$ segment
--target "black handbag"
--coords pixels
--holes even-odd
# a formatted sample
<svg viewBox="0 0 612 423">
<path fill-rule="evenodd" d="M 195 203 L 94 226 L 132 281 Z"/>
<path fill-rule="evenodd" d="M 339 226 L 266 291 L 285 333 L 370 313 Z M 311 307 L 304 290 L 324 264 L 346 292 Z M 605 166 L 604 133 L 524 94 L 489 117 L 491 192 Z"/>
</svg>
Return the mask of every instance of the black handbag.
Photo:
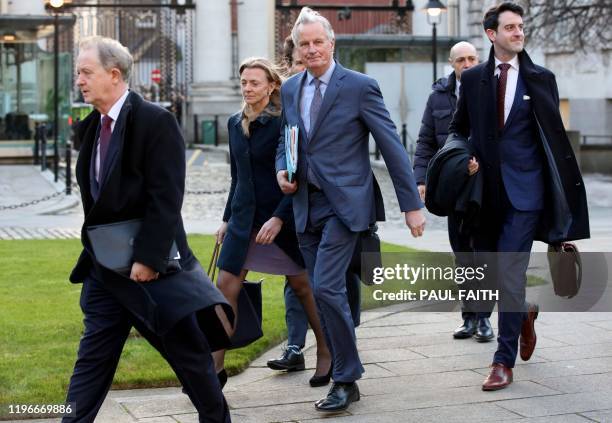
<svg viewBox="0 0 612 423">
<path fill-rule="evenodd" d="M 97 262 L 104 267 L 129 278 L 133 262 L 133 250 L 134 240 L 140 231 L 142 224 L 142 218 L 124 221 L 107 224 L 95 225 L 87 227 L 87 235 L 93 250 L 94 255 Z M 165 268 L 160 271 L 161 274 L 175 273 L 181 270 L 180 261 L 180 255 L 175 241 L 173 243 L 165 260 Z"/>
<path fill-rule="evenodd" d="M 581 285 L 582 273 L 582 264 L 579 252 L 575 244 L 567 242 L 564 242 L 559 244 L 549 245 L 547 256 L 550 272 L 555 294 L 562 297 L 572 298 L 578 293 Z"/>
<path fill-rule="evenodd" d="M 234 349 L 246 346 L 254 342 L 263 336 L 262 325 L 262 280 L 255 282 L 250 282 L 246 280 L 242 282 L 242 288 L 239 295 L 237 304 L 238 312 L 238 318 L 234 333 L 230 340 L 231 346 L 227 349 Z M 220 244 L 216 242 L 213 252 L 208 270 L 208 275 L 214 284 L 217 266 L 217 262 L 220 250 Z"/>
</svg>

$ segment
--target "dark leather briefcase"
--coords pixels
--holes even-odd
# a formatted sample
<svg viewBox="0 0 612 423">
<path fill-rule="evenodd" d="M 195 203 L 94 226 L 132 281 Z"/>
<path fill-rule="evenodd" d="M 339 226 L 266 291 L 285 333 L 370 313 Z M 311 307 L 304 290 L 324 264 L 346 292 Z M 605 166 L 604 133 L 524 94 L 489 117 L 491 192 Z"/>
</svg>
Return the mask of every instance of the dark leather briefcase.
<svg viewBox="0 0 612 423">
<path fill-rule="evenodd" d="M 131 220 L 100 225 L 91 226 L 87 228 L 87 234 L 91 244 L 97 262 L 104 267 L 125 276 L 129 277 L 132 265 L 134 239 L 138 234 L 142 225 L 142 219 Z M 181 270 L 179 262 L 181 257 L 175 241 L 173 243 L 166 259 L 166 270 L 161 274 L 173 273 Z"/>
<path fill-rule="evenodd" d="M 575 244 L 566 242 L 554 245 L 549 245 L 547 256 L 555 294 L 562 297 L 571 298 L 578 294 L 581 284 L 582 274 L 582 264 L 579 252 Z"/>
</svg>

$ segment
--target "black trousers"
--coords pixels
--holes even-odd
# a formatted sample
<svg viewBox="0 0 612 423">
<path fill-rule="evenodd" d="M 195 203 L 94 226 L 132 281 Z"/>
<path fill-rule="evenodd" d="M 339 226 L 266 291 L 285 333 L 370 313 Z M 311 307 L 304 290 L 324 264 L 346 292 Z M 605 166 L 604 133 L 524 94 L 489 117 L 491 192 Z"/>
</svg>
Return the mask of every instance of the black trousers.
<svg viewBox="0 0 612 423">
<path fill-rule="evenodd" d="M 469 267 L 478 266 L 477 259 L 474 253 L 474 249 L 470 244 L 470 237 L 461 234 L 459 218 L 455 215 L 449 215 L 447 221 L 448 225 L 449 241 L 455 257 L 455 262 L 456 266 L 465 266 Z M 495 301 L 481 301 L 464 299 L 462 302 L 462 320 L 470 319 L 489 318 L 495 305 Z M 476 291 L 483 289 L 491 289 L 490 282 L 467 281 L 462 284 L 461 288 L 465 290 Z"/>
<path fill-rule="evenodd" d="M 104 284 L 93 277 L 89 277 L 84 281 L 80 301 L 81 308 L 84 314 L 84 333 L 81 339 L 73 374 L 71 378 L 66 401 L 74 403 L 75 417 L 63 417 L 62 423 L 83 422 L 93 422 L 110 388 L 124 345 L 133 325 L 154 348 L 155 347 L 171 366 L 198 412 L 200 422 L 230 422 L 229 410 L 217 378 L 208 342 L 198 325 L 196 317 L 192 314 L 182 320 L 164 336 L 156 335 L 147 329 L 105 289 Z"/>
</svg>

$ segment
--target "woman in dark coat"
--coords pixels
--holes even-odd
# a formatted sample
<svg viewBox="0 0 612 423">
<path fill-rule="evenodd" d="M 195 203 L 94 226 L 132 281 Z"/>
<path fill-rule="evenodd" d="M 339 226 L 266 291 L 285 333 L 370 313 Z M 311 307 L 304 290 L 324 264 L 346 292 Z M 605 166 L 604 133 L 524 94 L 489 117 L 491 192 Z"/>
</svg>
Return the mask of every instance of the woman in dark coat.
<svg viewBox="0 0 612 423">
<path fill-rule="evenodd" d="M 331 363 L 331 355 L 326 345 L 308 278 L 300 252 L 294 226 L 291 198 L 282 194 L 276 180 L 275 158 L 281 123 L 280 87 L 283 80 L 267 59 L 255 58 L 244 61 L 240 68 L 241 87 L 244 101 L 243 110 L 230 117 L 228 125 L 231 167 L 231 186 L 222 224 L 217 233 L 217 242 L 223 243 L 218 263 L 219 269 L 218 285 L 236 313 L 239 292 L 249 270 L 265 273 L 285 275 L 304 308 L 317 340 L 317 370 L 315 375 L 323 375 L 327 373 Z M 222 380 L 225 375 L 223 368 L 224 350 L 215 353 L 215 364 Z"/>
</svg>

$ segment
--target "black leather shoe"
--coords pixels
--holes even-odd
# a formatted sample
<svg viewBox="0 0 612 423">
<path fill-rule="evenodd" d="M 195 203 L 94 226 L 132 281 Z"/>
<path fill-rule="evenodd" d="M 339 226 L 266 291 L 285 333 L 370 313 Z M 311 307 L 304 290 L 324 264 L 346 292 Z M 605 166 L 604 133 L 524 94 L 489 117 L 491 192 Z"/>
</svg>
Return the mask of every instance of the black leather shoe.
<svg viewBox="0 0 612 423">
<path fill-rule="evenodd" d="M 355 382 L 349 383 L 334 382 L 326 397 L 316 402 L 315 407 L 318 411 L 325 412 L 334 412 L 346 410 L 352 402 L 359 401 L 360 395 L 358 387 Z"/>
<path fill-rule="evenodd" d="M 463 339 L 472 337 L 476 331 L 476 319 L 472 318 L 467 318 L 469 319 L 465 319 L 463 325 L 460 326 L 454 331 L 453 336 L 456 339 Z"/>
<path fill-rule="evenodd" d="M 477 322 L 477 327 L 476 332 L 474 336 L 477 342 L 487 342 L 491 341 L 494 337 L 494 333 L 488 318 L 479 318 Z"/>
<path fill-rule="evenodd" d="M 271 369 L 275 370 L 300 371 L 305 369 L 305 363 L 303 354 L 300 348 L 293 345 L 289 345 L 278 359 L 270 360 L 267 362 L 267 366 Z"/>
<path fill-rule="evenodd" d="M 330 382 L 333 370 L 333 364 L 334 363 L 330 364 L 330 368 L 327 374 L 320 376 L 314 375 L 314 376 L 310 378 L 309 383 L 311 387 L 318 387 L 327 385 Z"/>
</svg>

